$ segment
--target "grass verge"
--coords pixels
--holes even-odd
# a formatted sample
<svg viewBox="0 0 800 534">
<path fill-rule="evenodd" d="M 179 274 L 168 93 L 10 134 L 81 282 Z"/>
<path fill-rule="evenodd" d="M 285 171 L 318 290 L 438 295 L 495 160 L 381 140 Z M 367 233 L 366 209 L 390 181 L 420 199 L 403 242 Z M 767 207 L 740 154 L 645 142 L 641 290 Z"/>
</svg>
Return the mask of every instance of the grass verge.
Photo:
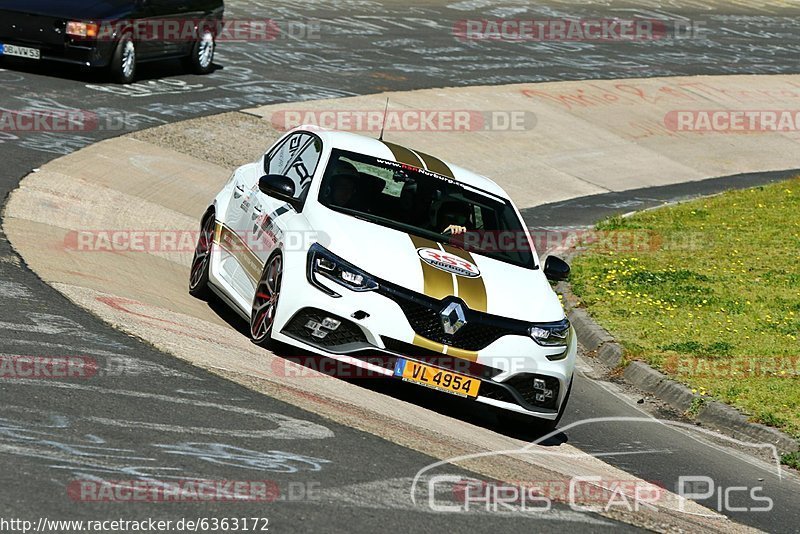
<svg viewBox="0 0 800 534">
<path fill-rule="evenodd" d="M 694 389 L 699 394 L 725 402 L 750 415 L 753 420 L 778 428 L 800 439 L 800 238 L 800 177 L 788 181 L 643 212 L 627 218 L 615 217 L 597 224 L 598 236 L 573 262 L 571 284 L 591 315 L 624 345 L 627 359 L 641 359 Z"/>
</svg>

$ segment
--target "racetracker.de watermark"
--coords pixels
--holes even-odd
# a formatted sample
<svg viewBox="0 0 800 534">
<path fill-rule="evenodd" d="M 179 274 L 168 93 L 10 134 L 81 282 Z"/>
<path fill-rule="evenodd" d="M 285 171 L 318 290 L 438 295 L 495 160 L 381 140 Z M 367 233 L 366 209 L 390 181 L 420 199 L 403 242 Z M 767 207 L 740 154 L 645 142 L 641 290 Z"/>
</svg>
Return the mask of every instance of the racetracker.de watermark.
<svg viewBox="0 0 800 534">
<path fill-rule="evenodd" d="M 273 502 L 280 498 L 281 490 L 277 482 L 270 480 L 219 480 L 197 479 L 163 480 L 90 480 L 80 479 L 70 481 L 67 487 L 67 494 L 71 500 L 82 502 L 262 502 Z"/>
<path fill-rule="evenodd" d="M 489 111 L 467 110 L 387 110 L 382 109 L 364 110 L 283 110 L 272 113 L 270 121 L 274 128 L 280 131 L 286 131 L 302 125 L 324 129 L 345 131 L 378 132 L 383 128 L 385 132 L 507 132 L 532 130 L 537 124 L 536 116 L 533 112 L 521 110 L 497 110 Z"/>
<path fill-rule="evenodd" d="M 530 229 L 529 234 L 536 251 L 541 253 L 554 250 L 585 250 L 590 249 L 602 251 L 642 253 L 660 250 L 695 250 L 700 248 L 704 239 L 703 233 L 688 232 L 667 236 L 648 230 L 641 229 L 631 230 L 612 230 L 547 228 L 549 229 Z M 531 251 L 528 236 L 524 231 L 502 231 L 468 230 L 450 237 L 450 244 L 468 251 L 479 252 L 522 252 Z"/>
<path fill-rule="evenodd" d="M 80 252 L 181 253 L 194 253 L 202 233 L 198 230 L 148 230 L 126 229 L 100 229 L 71 231 L 64 236 L 63 246 L 65 250 Z M 284 250 L 307 250 L 310 245 L 318 242 L 324 244 L 330 241 L 328 235 L 318 231 L 297 231 L 285 232 L 275 229 L 265 229 L 260 228 L 255 231 L 225 232 L 220 234 L 216 242 L 229 252 L 251 251 L 256 252 L 272 250 L 279 238 Z"/>
<path fill-rule="evenodd" d="M 81 356 L 46 356 L 12 355 L 0 354 L 0 379 L 72 379 L 76 378 L 85 379 L 95 377 L 98 373 L 98 364 L 94 358 Z"/>
<path fill-rule="evenodd" d="M 664 368 L 671 373 L 683 376 L 710 378 L 736 378 L 751 377 L 800 378 L 800 356 L 779 356 L 767 356 L 733 357 L 721 359 L 717 358 L 703 358 L 691 356 L 672 356 L 665 359 Z"/>
<path fill-rule="evenodd" d="M 101 131 L 124 131 L 141 124 L 143 116 L 137 113 L 129 113 L 122 111 L 106 111 L 102 113 L 87 110 L 71 109 L 30 109 L 20 110 L 0 109 L 0 132 L 6 132 L 15 134 L 34 133 L 75 133 Z"/>
<path fill-rule="evenodd" d="M 703 21 L 646 19 L 597 18 L 599 19 L 464 19 L 456 21 L 452 30 L 453 35 L 460 41 L 509 41 L 526 42 L 530 41 L 581 42 L 654 41 L 670 39 L 700 38 L 705 23 Z"/>
<path fill-rule="evenodd" d="M 791 132 L 800 132 L 800 110 L 718 110 L 673 110 L 667 113 L 664 118 L 664 125 L 668 130 L 678 132 L 748 133 Z"/>
<path fill-rule="evenodd" d="M 362 378 L 378 378 L 383 379 L 392 374 L 397 360 L 395 355 L 377 354 L 369 356 L 356 358 L 344 361 L 316 355 L 298 356 L 288 356 L 274 359 L 271 366 L 274 376 L 290 378 L 318 378 L 329 376 L 345 379 Z M 482 364 L 455 357 L 442 355 L 437 357 L 427 356 L 423 359 L 425 364 L 464 375 L 481 376 L 485 368 Z M 528 360 L 523 357 L 498 358 L 490 364 L 496 368 L 514 372 L 525 368 Z M 303 326 L 311 333 L 321 327 L 310 322 Z M 362 367 L 363 363 L 373 367 Z"/>
<path fill-rule="evenodd" d="M 135 42 L 192 42 L 200 40 L 207 33 L 213 34 L 217 42 L 270 42 L 283 39 L 321 40 L 321 22 L 316 20 L 244 19 L 228 19 L 221 21 L 202 19 L 162 18 L 150 18 L 90 23 L 70 22 L 66 28 L 66 34 L 79 40 L 116 41 L 123 34 L 129 34 Z"/>
</svg>

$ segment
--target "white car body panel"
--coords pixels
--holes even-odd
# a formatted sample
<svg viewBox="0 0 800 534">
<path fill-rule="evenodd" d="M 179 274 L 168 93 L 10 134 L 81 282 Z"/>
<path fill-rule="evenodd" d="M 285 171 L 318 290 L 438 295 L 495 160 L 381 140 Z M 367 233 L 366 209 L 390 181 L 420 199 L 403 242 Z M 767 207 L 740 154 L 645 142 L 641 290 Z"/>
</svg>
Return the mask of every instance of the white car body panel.
<svg viewBox="0 0 800 534">
<path fill-rule="evenodd" d="M 426 291 L 425 272 L 415 242 L 408 234 L 331 210 L 318 202 L 320 183 L 333 147 L 397 162 L 393 150 L 381 141 L 352 134 L 314 130 L 323 147 L 302 212 L 298 213 L 284 201 L 267 196 L 258 189 L 258 180 L 264 173 L 264 158 L 238 168 L 210 206 L 216 216 L 217 226 L 209 269 L 209 286 L 244 318 L 249 319 L 256 284 L 264 265 L 273 253 L 280 251 L 284 260 L 281 296 L 276 310 L 271 337 L 282 342 L 389 376 L 393 371 L 347 355 L 326 350 L 283 333 L 284 327 L 302 308 L 318 308 L 338 317 L 349 318 L 355 311 L 365 311 L 369 316 L 357 322 L 369 343 L 379 350 L 385 348 L 381 335 L 420 346 L 420 339 L 398 303 L 375 291 L 354 292 L 326 279 L 318 281 L 342 297 L 333 298 L 310 283 L 307 277 L 307 258 L 309 247 L 316 242 L 376 278 L 420 294 Z M 470 305 L 470 296 L 485 290 L 485 309 L 479 311 L 513 320 L 543 323 L 562 321 L 565 317 L 563 309 L 536 259 L 536 269 L 519 267 L 479 254 L 471 254 L 472 261 L 481 274 L 472 281 L 452 273 L 453 295 Z M 493 378 L 493 382 L 502 383 L 520 373 L 538 374 L 559 379 L 558 407 L 562 405 L 574 373 L 577 345 L 573 331 L 566 348 L 541 346 L 528 335 L 505 335 L 469 356 L 476 362 L 502 371 Z M 456 181 L 506 199 L 508 195 L 493 181 L 447 163 Z M 477 401 L 511 411 L 553 420 L 557 417 L 557 410 L 538 410 L 480 395 Z M 302 127 L 285 134 L 273 147 L 278 147 L 293 134 L 307 130 Z M 442 353 L 458 356 L 468 353 L 439 345 Z M 552 361 L 546 357 L 565 353 L 563 358 Z M 237 234 L 242 241 L 235 246 Z"/>
</svg>

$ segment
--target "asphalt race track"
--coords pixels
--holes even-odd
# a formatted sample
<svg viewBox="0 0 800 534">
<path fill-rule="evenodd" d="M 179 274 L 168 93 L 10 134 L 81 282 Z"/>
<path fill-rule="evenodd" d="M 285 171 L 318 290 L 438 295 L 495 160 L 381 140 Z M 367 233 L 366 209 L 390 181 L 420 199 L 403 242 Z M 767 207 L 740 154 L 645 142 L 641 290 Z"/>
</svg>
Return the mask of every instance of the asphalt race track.
<svg viewBox="0 0 800 534">
<path fill-rule="evenodd" d="M 563 528 L 587 532 L 633 529 L 612 519 L 559 506 L 548 518 L 476 513 L 463 516 L 427 513 L 406 505 L 410 477 L 434 459 L 371 435 L 330 421 L 195 368 L 119 332 L 71 303 L 29 271 L 0 233 L 0 354 L 52 357 L 91 356 L 110 371 L 82 382 L 14 379 L 0 382 L 0 476 L 3 517 L 97 519 L 103 518 L 267 516 L 276 531 L 374 532 L 379 529 L 476 531 Z M 75 133 L 0 132 L 0 194 L 4 199 L 24 175 L 52 159 L 120 133 L 263 104 L 422 88 L 561 80 L 734 73 L 797 73 L 800 53 L 800 6 L 753 8 L 733 2 L 718 10 L 713 5 L 676 2 L 600 5 L 554 2 L 531 7 L 521 3 L 497 4 L 481 0 L 444 3 L 437 0 L 410 6 L 391 0 L 384 3 L 336 0 L 316 4 L 229 0 L 228 18 L 272 18 L 297 32 L 269 43 L 220 43 L 215 72 L 205 78 L 183 74 L 178 63 L 149 64 L 140 70 L 141 81 L 131 86 L 110 85 L 102 76 L 59 67 L 0 61 L 0 109 L 83 109 L 111 119 L 99 130 Z M 760 485 L 776 505 L 770 513 L 719 510 L 740 523 L 773 532 L 797 532 L 800 516 L 797 480 L 791 477 L 779 479 L 769 462 L 684 428 L 631 421 L 571 427 L 558 438 L 632 474 L 674 490 L 679 475 L 712 476 L 720 488 Z M 704 38 L 673 39 L 655 43 L 534 43 L 466 42 L 454 38 L 452 28 L 462 19 L 525 17 L 661 17 L 702 22 Z M 71 498 L 71 480 L 91 477 L 125 480 L 182 478 L 264 480 L 280 489 L 281 502 L 258 505 L 230 503 L 157 504 L 77 503 Z M 706 182 L 604 195 L 522 210 L 530 226 L 584 226 L 605 215 L 719 190 L 722 182 Z M 583 365 L 563 426 L 593 417 L 674 417 L 675 413 L 637 406 L 638 396 L 623 385 L 593 378 L 595 372 Z M 370 388 L 488 428 L 497 427 L 491 414 L 467 412 L 461 404 L 389 385 L 365 384 Z M 743 187 L 780 178 L 779 173 L 738 178 L 734 185 Z M 716 495 L 699 502 L 716 510 Z"/>
</svg>

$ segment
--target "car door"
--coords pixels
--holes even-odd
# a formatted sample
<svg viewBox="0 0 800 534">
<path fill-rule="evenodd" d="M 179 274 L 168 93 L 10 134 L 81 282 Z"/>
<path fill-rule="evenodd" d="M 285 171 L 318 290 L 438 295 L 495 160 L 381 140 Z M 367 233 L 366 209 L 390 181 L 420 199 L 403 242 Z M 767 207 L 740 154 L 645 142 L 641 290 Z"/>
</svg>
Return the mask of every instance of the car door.
<svg viewBox="0 0 800 534">
<path fill-rule="evenodd" d="M 147 33 L 148 37 L 147 41 L 141 43 L 140 48 L 144 49 L 148 57 L 159 57 L 178 54 L 184 48 L 186 31 L 183 26 L 190 0 L 144 0 L 147 7 L 148 15 Z"/>
<path fill-rule="evenodd" d="M 230 282 L 242 299 L 249 302 L 252 298 L 262 267 L 286 231 L 282 219 L 295 213 L 288 203 L 265 195 L 258 189 L 258 179 L 264 174 L 282 174 L 291 177 L 295 183 L 295 191 L 297 198 L 306 190 L 318 163 L 322 144 L 317 136 L 304 132 L 298 132 L 286 138 L 265 156 L 263 169 L 252 169 L 234 177 L 232 198 L 226 220 L 231 228 L 241 239 L 243 250 L 237 251 L 236 257 L 238 266 Z"/>
<path fill-rule="evenodd" d="M 247 245 L 247 223 L 250 206 L 250 196 L 261 174 L 261 167 L 257 164 L 242 167 L 236 170 L 231 180 L 230 197 L 224 213 L 220 213 L 220 219 L 223 223 L 219 236 L 221 245 L 219 269 L 219 276 L 229 284 L 239 298 L 242 304 L 246 304 L 245 296 L 249 293 L 251 285 L 250 279 L 258 268 L 254 263 L 254 257 Z"/>
</svg>

